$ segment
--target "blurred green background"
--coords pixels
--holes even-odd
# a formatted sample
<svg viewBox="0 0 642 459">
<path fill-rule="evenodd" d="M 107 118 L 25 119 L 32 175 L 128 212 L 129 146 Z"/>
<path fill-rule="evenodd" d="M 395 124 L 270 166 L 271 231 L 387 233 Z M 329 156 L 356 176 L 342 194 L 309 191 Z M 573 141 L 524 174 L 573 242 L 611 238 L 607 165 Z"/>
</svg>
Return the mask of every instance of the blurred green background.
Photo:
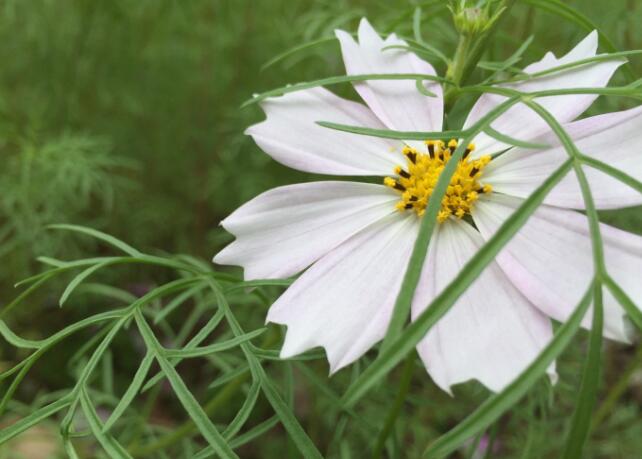
<svg viewBox="0 0 642 459">
<path fill-rule="evenodd" d="M 66 222 L 90 226 L 111 233 L 144 250 L 191 254 L 207 260 L 232 238 L 217 226 L 220 220 L 246 200 L 274 186 L 313 178 L 279 165 L 262 153 L 242 131 L 264 117 L 257 105 L 240 110 L 239 105 L 253 94 L 291 83 L 344 73 L 337 42 L 330 42 L 293 55 L 263 70 L 262 65 L 289 47 L 331 35 L 336 27 L 354 31 L 360 17 L 367 16 L 379 31 L 411 36 L 412 16 L 415 6 L 425 4 L 423 32 L 427 41 L 450 55 L 457 39 L 443 2 L 349 0 L 3 0 L 0 4 L 0 152 L 3 164 L 0 178 L 0 299 L 4 305 L 17 296 L 12 284 L 40 269 L 36 256 L 49 255 L 64 259 L 95 254 L 102 249 L 75 235 L 47 230 L 46 224 Z M 588 32 L 570 21 L 536 9 L 519 0 L 498 32 L 485 60 L 505 60 L 530 34 L 536 37 L 520 67 L 551 50 L 561 56 Z M 642 455 L 642 422 L 639 416 L 642 397 L 642 373 L 637 373 L 616 412 L 617 423 L 596 440 L 590 457 L 633 458 Z M 587 16 L 621 49 L 642 49 L 642 2 L 631 0 L 581 0 L 566 2 Z M 24 336 L 46 336 L 94 309 L 90 303 L 57 311 L 58 290 L 42 294 L 13 314 L 10 320 Z M 429 397 L 440 402 L 440 418 L 419 408 L 409 412 L 419 439 L 433 429 L 442 430 L 470 410 L 470 399 L 451 399 L 432 390 Z M 549 423 L 537 424 L 543 445 L 557 440 L 549 438 L 571 410 L 574 381 L 578 379 L 579 360 L 569 356 L 557 394 L 561 401 Z M 54 390 L 63 386 L 67 377 L 55 369 L 64 368 L 69 352 L 62 350 L 48 356 L 46 367 L 36 370 L 18 396 L 27 400 L 39 390 Z M 612 382 L 634 352 L 632 347 L 612 346 L 604 380 Z M 632 231 L 642 232 L 641 209 L 605 213 L 605 220 Z M 132 288 L 152 281 L 157 273 L 122 271 L 110 273 L 112 285 Z M 632 105 L 623 99 L 598 100 L 589 113 L 623 109 Z M 520 428 L 502 439 L 504 452 L 490 457 L 516 457 L 507 452 L 519 449 Z M 0 368 L 18 358 L 3 341 L 0 345 Z M 314 434 L 317 440 L 327 437 L 334 426 L 319 421 Z M 632 70 L 642 76 L 642 59 L 633 57 Z M 332 88 L 348 97 L 355 97 L 350 87 Z M 247 320 L 261 324 L 264 312 L 256 312 Z M 127 355 L 119 356 L 119 367 L 128 371 Z M 300 413 L 305 426 L 317 412 Z M 409 457 L 422 449 L 409 441 Z M 72 350 L 80 344 L 71 339 L 64 344 Z M 613 84 L 625 81 L 620 70 Z"/>
</svg>

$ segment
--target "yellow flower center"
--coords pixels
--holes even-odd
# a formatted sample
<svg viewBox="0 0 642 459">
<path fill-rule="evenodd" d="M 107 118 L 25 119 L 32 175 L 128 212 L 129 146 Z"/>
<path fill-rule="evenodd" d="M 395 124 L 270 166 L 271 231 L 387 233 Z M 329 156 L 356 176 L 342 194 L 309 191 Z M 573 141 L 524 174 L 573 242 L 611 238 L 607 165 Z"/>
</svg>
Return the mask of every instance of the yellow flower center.
<svg viewBox="0 0 642 459">
<path fill-rule="evenodd" d="M 396 204 L 396 208 L 401 211 L 412 210 L 419 216 L 423 215 L 440 175 L 457 147 L 458 141 L 453 139 L 449 141 L 447 145 L 441 141 L 425 141 L 428 148 L 428 154 L 420 153 L 415 149 L 407 146 L 403 148 L 403 153 L 407 160 L 406 169 L 398 165 L 394 171 L 396 177 L 385 177 L 384 184 L 398 191 L 401 195 L 401 200 Z M 438 221 L 443 222 L 452 216 L 460 219 L 471 212 L 474 204 L 482 193 L 490 193 L 492 189 L 491 185 L 479 183 L 484 168 L 491 160 L 491 156 L 483 156 L 469 161 L 468 157 L 474 149 L 474 145 L 470 144 L 466 150 L 462 158 L 458 163 L 441 203 L 441 207 L 438 213 Z"/>
</svg>

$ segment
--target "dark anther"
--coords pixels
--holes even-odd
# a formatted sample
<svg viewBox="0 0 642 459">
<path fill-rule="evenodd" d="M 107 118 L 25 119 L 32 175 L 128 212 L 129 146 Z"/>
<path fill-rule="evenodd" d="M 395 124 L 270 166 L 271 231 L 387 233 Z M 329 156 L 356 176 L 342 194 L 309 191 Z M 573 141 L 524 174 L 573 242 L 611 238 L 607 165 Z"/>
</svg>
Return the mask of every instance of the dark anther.
<svg viewBox="0 0 642 459">
<path fill-rule="evenodd" d="M 406 191 L 406 188 L 401 184 L 397 182 L 395 182 L 394 188 L 400 191 Z"/>
<path fill-rule="evenodd" d="M 467 148 L 464 153 L 462 159 L 464 160 L 468 157 L 472 150 L 469 148 Z"/>
<path fill-rule="evenodd" d="M 485 188 L 481 187 L 476 190 L 478 194 L 479 193 L 484 193 L 484 189 Z"/>
<path fill-rule="evenodd" d="M 402 177 L 406 178 L 410 178 L 410 174 L 404 170 L 403 169 L 399 171 L 399 175 Z"/>
<path fill-rule="evenodd" d="M 434 159 L 435 145 L 431 143 L 432 144 L 428 144 L 428 148 L 429 154 L 431 159 Z"/>
<path fill-rule="evenodd" d="M 479 169 L 475 167 L 473 167 L 469 175 L 470 177 L 474 177 L 477 173 L 478 171 L 479 173 Z"/>
<path fill-rule="evenodd" d="M 407 152 L 406 155 L 410 161 L 414 164 L 416 163 L 416 153 L 414 152 Z"/>
<path fill-rule="evenodd" d="M 413 202 L 418 200 L 418 197 L 413 195 L 413 196 L 410 197 L 409 201 Z"/>
<path fill-rule="evenodd" d="M 406 204 L 404 208 L 406 209 L 410 209 L 413 208 L 413 205 L 409 203 L 407 204 Z"/>
</svg>

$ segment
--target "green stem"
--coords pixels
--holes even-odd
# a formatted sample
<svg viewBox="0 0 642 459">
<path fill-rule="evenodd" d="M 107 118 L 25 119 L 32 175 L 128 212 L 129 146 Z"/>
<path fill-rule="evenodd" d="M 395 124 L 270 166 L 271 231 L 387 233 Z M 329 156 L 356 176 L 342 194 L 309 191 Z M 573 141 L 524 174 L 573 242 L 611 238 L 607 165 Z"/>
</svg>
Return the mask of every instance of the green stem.
<svg viewBox="0 0 642 459">
<path fill-rule="evenodd" d="M 507 16 L 509 12 L 516 2 L 516 0 L 505 0 L 498 6 L 496 11 L 501 11 L 499 17 L 494 22 L 491 27 L 475 40 L 467 60 L 462 79 L 462 83 L 466 83 L 467 79 L 474 69 L 481 58 L 484 52 L 487 48 L 487 43 L 493 38 L 494 34 L 503 18 Z"/>
<path fill-rule="evenodd" d="M 603 325 L 603 311 L 602 284 L 596 279 L 593 290 L 593 318 L 591 327 L 588 352 L 583 371 L 578 398 L 571 421 L 571 425 L 567 437 L 562 457 L 564 459 L 581 459 L 587 442 L 590 436 L 591 416 L 597 400 L 601 373 L 601 357 Z"/>
<path fill-rule="evenodd" d="M 617 382 L 611 389 L 594 416 L 594 419 L 592 425 L 592 431 L 599 427 L 612 411 L 614 406 L 627 389 L 629 385 L 630 380 L 638 369 L 642 366 L 642 344 L 638 349 L 633 359 L 620 378 Z"/>
<path fill-rule="evenodd" d="M 491 427 L 485 452 L 483 459 L 491 459 L 493 456 L 493 451 L 497 437 L 499 428 L 498 423 L 496 423 Z"/>
<path fill-rule="evenodd" d="M 459 38 L 459 40 L 453 59 L 449 65 L 446 74 L 446 79 L 452 83 L 452 84 L 446 92 L 444 98 L 445 109 L 447 113 L 452 106 L 455 99 L 458 93 L 458 88 L 465 73 L 468 55 L 472 40 L 470 35 L 466 33 L 462 33 Z"/>
<path fill-rule="evenodd" d="M 384 448 L 386 440 L 394 428 L 395 422 L 401 411 L 409 389 L 414 368 L 415 357 L 414 354 L 410 354 L 406 359 L 403 368 L 399 385 L 399 390 L 387 416 L 383 427 L 378 437 L 373 453 L 373 459 L 377 459 L 380 458 Z"/>
<path fill-rule="evenodd" d="M 140 415 L 137 419 L 135 424 L 131 430 L 131 437 L 128 442 L 126 449 L 131 452 L 136 450 L 138 448 L 140 436 L 144 433 L 144 428 L 148 421 L 156 404 L 156 402 L 160 394 L 162 387 L 161 385 L 156 385 L 150 392 L 141 411 Z"/>
<path fill-rule="evenodd" d="M 186 421 L 180 426 L 168 434 L 149 444 L 140 447 L 134 446 L 129 451 L 133 456 L 144 457 L 149 457 L 155 452 L 166 448 L 175 444 L 185 437 L 194 433 L 198 430 L 191 419 Z M 248 370 L 229 382 L 210 400 L 203 406 L 203 410 L 209 416 L 215 412 L 237 393 L 243 385 L 250 377 L 251 374 Z M 275 334 L 267 337 L 261 347 L 271 347 L 279 337 Z"/>
<path fill-rule="evenodd" d="M 154 442 L 137 448 L 133 448 L 129 451 L 133 456 L 142 457 L 150 457 L 156 452 L 169 447 L 177 443 L 185 437 L 195 433 L 197 429 L 193 421 L 190 419 L 166 435 Z M 234 396 L 246 380 L 249 379 L 250 373 L 246 372 L 231 381 L 210 400 L 203 408 L 203 409 L 208 416 L 212 415 L 219 408 L 225 404 L 228 400 Z"/>
<path fill-rule="evenodd" d="M 608 277 L 604 257 L 604 250 L 597 212 L 590 186 L 583 169 L 581 159 L 581 154 L 566 131 L 543 106 L 527 98 L 524 103 L 533 110 L 547 123 L 563 145 L 568 155 L 573 161 L 573 165 L 583 198 L 588 222 L 594 262 L 595 280 L 593 302 L 593 320 L 591 326 L 589 349 L 583 373 L 578 402 L 573 415 L 563 454 L 563 459 L 578 459 L 582 457 L 583 450 L 590 434 L 590 420 L 598 395 L 601 370 L 601 350 L 603 330 L 603 280 Z"/>
<path fill-rule="evenodd" d="M 460 35 L 458 44 L 452 61 L 447 70 L 446 76 L 446 80 L 453 83 L 446 92 L 444 98 L 445 111 L 448 113 L 452 107 L 459 93 L 459 86 L 465 83 L 475 68 L 478 62 L 487 48 L 487 44 L 492 38 L 499 22 L 505 16 L 517 0 L 505 0 L 498 6 L 496 19 L 487 29 L 476 33 L 469 31 L 462 31 Z"/>
</svg>

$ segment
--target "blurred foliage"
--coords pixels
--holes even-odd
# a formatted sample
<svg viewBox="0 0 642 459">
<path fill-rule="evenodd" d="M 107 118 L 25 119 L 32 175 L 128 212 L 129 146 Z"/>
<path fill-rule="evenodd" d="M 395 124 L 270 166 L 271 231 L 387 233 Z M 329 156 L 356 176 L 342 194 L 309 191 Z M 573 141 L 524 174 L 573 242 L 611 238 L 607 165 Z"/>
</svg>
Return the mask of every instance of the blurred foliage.
<svg viewBox="0 0 642 459">
<path fill-rule="evenodd" d="M 0 3 L 0 147 L 4 160 L 0 183 L 0 297 L 5 304 L 17 295 L 11 284 L 40 270 L 36 256 L 54 255 L 64 259 L 91 255 L 102 248 L 89 241 L 44 228 L 49 224 L 65 222 L 87 225 L 115 234 L 142 249 L 191 254 L 207 260 L 231 237 L 217 227 L 220 220 L 242 202 L 274 186 L 312 178 L 275 163 L 242 134 L 245 128 L 263 117 L 258 107 L 238 108 L 252 94 L 295 82 L 342 74 L 344 69 L 335 41 L 304 49 L 262 70 L 264 64 L 291 47 L 330 36 L 336 27 L 354 31 L 359 18 L 367 15 L 378 29 L 412 37 L 412 17 L 415 6 L 422 5 L 424 39 L 449 56 L 457 40 L 444 1 L 376 0 L 5 0 Z M 554 457 L 564 439 L 559 434 L 571 412 L 579 378 L 582 349 L 577 345 L 560 361 L 561 382 L 553 391 L 544 384 L 498 425 L 493 450 L 487 457 L 527 458 Z M 418 457 L 427 442 L 465 417 L 486 393 L 473 383 L 460 387 L 454 400 L 437 389 L 423 372 L 417 370 L 399 430 L 408 433 L 399 447 L 403 457 Z M 503 61 L 531 35 L 536 37 L 519 66 L 541 57 L 549 49 L 561 55 L 587 33 L 574 23 L 534 8 L 530 2 L 518 1 L 485 55 L 484 61 Z M 319 395 L 318 383 L 339 391 L 350 378 L 349 369 L 327 381 L 323 362 L 311 364 L 316 383 L 295 366 L 297 416 L 317 445 L 328 445 L 332 457 L 361 457 L 366 439 L 356 434 L 352 443 L 332 443 L 334 431 L 342 425 L 330 398 Z M 633 373 L 631 386 L 595 434 L 588 457 L 622 459 L 639 457 L 642 451 L 642 373 Z M 23 336 L 39 339 L 110 303 L 80 294 L 61 311 L 56 304 L 60 291 L 36 295 L 9 320 Z M 575 0 L 566 3 L 589 17 L 621 49 L 642 49 L 642 3 L 634 0 Z M 26 405 L 12 407 L 19 416 L 29 412 L 33 397 L 68 386 L 72 378 L 69 361 L 91 335 L 82 333 L 67 340 L 37 366 L 17 395 Z M 110 284 L 137 294 L 168 279 L 164 270 L 126 268 L 108 272 Z M 141 359 L 120 336 L 113 345 L 114 387 L 122 394 Z M 171 432 L 185 418 L 165 387 L 150 415 L 152 422 Z M 282 431 L 274 430 L 261 438 L 261 449 L 248 449 L 243 457 L 296 456 L 296 451 Z M 619 372 L 634 358 L 632 348 L 613 344 L 608 349 L 604 387 L 616 384 Z M 364 419 L 379 421 L 395 391 L 395 380 L 379 389 L 359 409 Z M 207 385 L 217 376 L 218 368 L 191 363 L 180 366 L 191 385 L 208 394 Z M 263 324 L 264 303 L 237 298 L 239 320 L 250 330 Z M 642 234 L 642 210 L 638 208 L 604 213 L 605 221 Z M 600 98 L 588 114 L 627 108 L 625 100 Z M 0 370 L 25 357 L 2 342 L 0 349 Z M 289 363 L 269 369 L 273 376 L 288 381 Z M 261 401 L 253 425 L 265 418 L 269 407 Z M 169 325 L 180 330 L 186 314 L 172 315 Z M 642 59 L 632 58 L 634 74 L 642 75 Z M 348 85 L 333 89 L 348 97 L 355 97 Z M 0 457 L 14 458 L 17 447 L 2 450 Z M 219 414 L 223 420 L 236 409 L 224 405 Z M 456 111 L 463 114 L 473 100 L 462 100 Z M 81 457 L 93 457 L 91 444 Z M 472 79 L 485 76 L 479 68 Z M 625 81 L 621 71 L 613 81 Z M 434 62 L 441 74 L 445 66 Z"/>
<path fill-rule="evenodd" d="M 173 0 L 40 0 L 34 1 L 6 0 L 0 7 L 0 146 L 6 158 L 16 158 L 14 167 L 68 181 L 51 183 L 51 189 L 62 190 L 52 194 L 29 176 L 14 177 L 2 189 L 3 198 L 22 187 L 39 188 L 33 198 L 24 196 L 26 207 L 41 209 L 39 199 L 49 194 L 51 205 L 23 237 L 40 243 L 14 251 L 12 256 L 21 261 L 42 253 L 43 240 L 53 236 L 39 231 L 46 222 L 90 223 L 115 234 L 126 234 L 135 245 L 208 255 L 214 253 L 222 233 L 216 229 L 219 220 L 245 200 L 273 186 L 307 178 L 272 162 L 243 134 L 244 128 L 263 117 L 257 107 L 239 110 L 239 105 L 253 94 L 288 83 L 342 74 L 343 68 L 335 41 L 299 53 L 263 71 L 261 66 L 282 51 L 299 44 L 331 35 L 336 27 L 354 30 L 359 16 L 368 15 L 380 30 L 393 30 L 410 37 L 414 2 L 303 1 L 195 0 L 180 3 Z M 562 54 L 585 33 L 566 21 L 550 29 L 551 15 L 518 4 L 509 23 L 515 27 L 502 28 L 487 56 L 488 60 L 505 58 L 532 33 L 537 38 L 526 53 L 524 61 L 538 59 L 548 48 Z M 636 2 L 579 1 L 578 10 L 588 15 L 623 49 L 633 49 L 642 39 L 638 24 L 642 17 Z M 457 39 L 443 2 L 423 2 L 425 38 L 448 55 Z M 69 150 L 69 166 L 55 175 L 46 169 L 54 165 L 44 158 L 32 161 L 31 156 L 48 156 L 55 163 L 53 150 Z M 616 98 L 597 104 L 592 112 L 622 108 Z M 12 202 L 2 216 L 10 221 L 17 215 Z M 13 226 L 24 227 L 24 210 Z M 68 192 L 78 193 L 79 201 L 68 199 Z M 635 69 L 641 69 L 640 60 L 634 58 Z M 15 175 L 12 169 L 5 169 L 5 175 Z M 351 95 L 348 86 L 339 91 Z M 85 152 L 82 159 L 73 156 Z"/>
</svg>

